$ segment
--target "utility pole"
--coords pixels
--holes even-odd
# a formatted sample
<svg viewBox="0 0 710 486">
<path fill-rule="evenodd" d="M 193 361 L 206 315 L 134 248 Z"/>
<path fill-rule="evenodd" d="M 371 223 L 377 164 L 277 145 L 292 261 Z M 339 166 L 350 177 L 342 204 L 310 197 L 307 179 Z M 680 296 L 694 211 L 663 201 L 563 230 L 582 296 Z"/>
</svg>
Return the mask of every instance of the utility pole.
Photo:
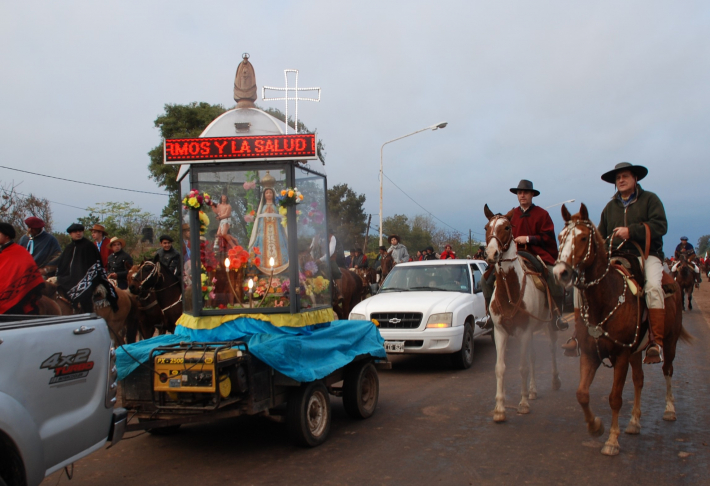
<svg viewBox="0 0 710 486">
<path fill-rule="evenodd" d="M 366 250 L 368 241 L 369 231 L 371 222 L 372 214 L 369 214 L 368 217 L 367 227 L 364 242 L 362 251 L 363 255 L 366 254 Z"/>
<path fill-rule="evenodd" d="M 472 232 L 470 228 L 469 231 L 469 251 L 469 255 L 473 255 L 472 246 Z"/>
</svg>

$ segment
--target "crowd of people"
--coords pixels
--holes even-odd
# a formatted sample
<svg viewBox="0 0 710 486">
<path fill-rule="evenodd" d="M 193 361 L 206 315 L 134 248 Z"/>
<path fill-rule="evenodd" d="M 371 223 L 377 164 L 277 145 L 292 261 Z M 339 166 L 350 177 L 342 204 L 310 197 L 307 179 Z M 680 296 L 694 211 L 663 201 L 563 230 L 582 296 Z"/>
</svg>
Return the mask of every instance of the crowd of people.
<svg viewBox="0 0 710 486">
<path fill-rule="evenodd" d="M 66 230 L 70 237 L 70 243 L 62 250 L 58 240 L 45 230 L 45 221 L 36 217 L 30 217 L 25 220 L 27 231 L 15 244 L 16 230 L 8 223 L 0 222 L 0 266 L 4 277 L 0 285 L 0 313 L 34 314 L 38 312 L 37 303 L 45 286 L 45 279 L 55 277 L 58 288 L 72 304 L 76 311 L 89 312 L 93 309 L 93 295 L 97 286 L 103 284 L 107 291 L 106 300 L 116 310 L 117 296 L 113 286 L 108 283 L 111 279 L 119 289 L 128 289 L 128 273 L 133 264 L 133 258 L 124 250 L 125 240 L 119 237 L 110 238 L 105 227 L 99 224 L 93 225 L 90 230 L 93 242 L 84 237 L 85 227 L 79 223 L 72 224 Z M 168 235 L 162 235 L 160 239 L 161 247 L 155 256 L 162 264 L 179 277 L 181 268 L 179 253 L 172 247 L 173 239 Z"/>
</svg>

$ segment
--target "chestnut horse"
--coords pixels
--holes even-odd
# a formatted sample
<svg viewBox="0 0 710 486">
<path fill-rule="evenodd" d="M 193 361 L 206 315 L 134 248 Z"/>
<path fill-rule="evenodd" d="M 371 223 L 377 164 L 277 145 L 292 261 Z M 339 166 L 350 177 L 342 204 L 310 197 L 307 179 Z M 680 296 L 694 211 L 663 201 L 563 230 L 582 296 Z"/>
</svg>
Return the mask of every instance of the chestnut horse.
<svg viewBox="0 0 710 486">
<path fill-rule="evenodd" d="M 623 403 L 622 392 L 630 363 L 635 393 L 631 419 L 625 432 L 629 434 L 640 433 L 641 398 L 644 376 L 641 353 L 648 341 L 649 326 L 647 321 L 645 300 L 641 297 L 641 288 L 621 267 L 612 263 L 612 257 L 605 247 L 605 242 L 589 218 L 586 206 L 582 204 L 579 213 L 571 216 L 566 207 L 562 206 L 562 213 L 566 226 L 559 235 L 561 249 L 553 272 L 558 281 L 568 287 L 574 285 L 582 306 L 575 305 L 575 333 L 581 350 L 580 365 L 580 381 L 576 396 L 583 410 L 589 434 L 600 437 L 604 432 L 603 422 L 591 412 L 589 388 L 601 363 L 614 369 L 614 380 L 609 400 L 612 411 L 612 423 L 608 439 L 602 449 L 602 454 L 615 455 L 619 453 L 619 412 Z M 662 346 L 665 360 L 662 368 L 667 384 L 666 405 L 663 420 L 676 420 L 671 382 L 678 338 L 688 342 L 693 338 L 683 329 L 678 287 L 664 271 L 663 288 L 667 289 L 665 303 L 665 328 Z"/>
<path fill-rule="evenodd" d="M 173 333 L 177 322 L 183 311 L 181 280 L 161 264 L 157 256 L 151 261 L 146 261 L 134 272 L 130 274 L 129 291 L 145 301 L 152 290 L 158 302 L 158 306 L 165 318 L 163 332 L 167 331 Z"/>
<path fill-rule="evenodd" d="M 520 338 L 521 351 L 520 360 L 520 371 L 522 380 L 521 393 L 521 400 L 518 406 L 518 413 L 527 414 L 531 410 L 528 400 L 537 398 L 534 352 L 532 348 L 532 335 L 534 330 L 545 327 L 550 337 L 550 349 L 552 360 L 553 389 L 558 390 L 561 386 L 556 360 L 557 331 L 553 328 L 551 312 L 547 292 L 539 290 L 533 282 L 533 273 L 526 269 L 518 255 L 510 221 L 513 211 L 505 215 L 495 214 L 485 205 L 484 212 L 489 221 L 486 225 L 486 257 L 488 264 L 496 266 L 496 286 L 489 307 L 490 314 L 493 321 L 497 358 L 495 370 L 497 383 L 496 402 L 494 413 L 494 422 L 505 422 L 505 391 L 504 387 L 505 355 L 508 337 L 517 334 Z"/>
<path fill-rule="evenodd" d="M 680 261 L 674 274 L 675 280 L 679 285 L 681 292 L 681 297 L 682 309 L 686 310 L 685 303 L 686 295 L 688 302 L 688 309 L 692 311 L 692 298 L 695 285 L 695 275 L 694 270 L 690 267 L 686 253 L 681 253 L 679 257 Z"/>
<path fill-rule="evenodd" d="M 381 279 L 380 286 L 384 280 L 391 271 L 395 264 L 394 258 L 390 252 L 387 252 L 381 259 L 380 267 L 382 276 Z"/>
</svg>

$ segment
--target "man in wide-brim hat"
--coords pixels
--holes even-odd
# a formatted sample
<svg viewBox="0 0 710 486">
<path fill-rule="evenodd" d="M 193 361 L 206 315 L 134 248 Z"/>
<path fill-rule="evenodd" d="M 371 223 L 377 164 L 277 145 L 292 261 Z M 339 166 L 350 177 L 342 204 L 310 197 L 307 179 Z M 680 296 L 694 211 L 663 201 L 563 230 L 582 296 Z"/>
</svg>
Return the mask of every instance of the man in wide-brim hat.
<svg viewBox="0 0 710 486">
<path fill-rule="evenodd" d="M 394 234 L 389 236 L 389 240 L 392 246 L 387 251 L 392 254 L 395 264 L 400 263 L 409 262 L 409 255 L 405 245 L 401 244 L 401 239 L 398 235 Z"/>
<path fill-rule="evenodd" d="M 110 243 L 106 230 L 104 226 L 97 223 L 92 226 L 91 230 L 91 234 L 96 246 L 100 252 L 102 264 L 106 270 L 108 261 L 108 256 L 111 254 Z"/>
<path fill-rule="evenodd" d="M 624 244 L 628 241 L 634 241 L 643 249 L 646 244 L 646 224 L 650 230 L 649 255 L 643 265 L 645 277 L 644 294 L 649 313 L 650 341 L 644 362 L 648 364 L 663 362 L 662 346 L 665 324 L 664 292 L 662 288 L 663 264 L 663 237 L 667 231 L 668 224 L 663 204 L 657 195 L 644 189 L 637 183 L 648 175 L 648 168 L 626 162 L 622 162 L 601 176 L 602 180 L 616 186 L 616 192 L 603 210 L 598 228 L 601 237 L 606 238 L 613 235 L 612 246 L 617 247 L 623 243 L 625 251 L 638 255 L 639 259 L 643 258 L 634 244 Z M 576 302 L 575 309 L 576 318 L 579 311 Z"/>
<path fill-rule="evenodd" d="M 129 269 L 133 266 L 133 261 L 131 256 L 123 249 L 125 246 L 125 240 L 114 236 L 110 241 L 110 247 L 112 251 L 108 258 L 108 278 L 116 280 L 118 288 L 126 290 L 128 287 L 127 278 Z"/>
</svg>

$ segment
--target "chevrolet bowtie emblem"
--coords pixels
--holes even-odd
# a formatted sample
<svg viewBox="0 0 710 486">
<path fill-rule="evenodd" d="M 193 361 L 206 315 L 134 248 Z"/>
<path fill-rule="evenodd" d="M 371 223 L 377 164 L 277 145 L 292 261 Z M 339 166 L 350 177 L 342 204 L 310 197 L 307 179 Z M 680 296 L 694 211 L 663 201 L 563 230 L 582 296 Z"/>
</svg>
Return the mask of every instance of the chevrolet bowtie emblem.
<svg viewBox="0 0 710 486">
<path fill-rule="evenodd" d="M 401 322 L 401 319 L 397 318 L 393 318 L 389 320 L 389 323 L 393 324 L 397 324 Z"/>
</svg>

